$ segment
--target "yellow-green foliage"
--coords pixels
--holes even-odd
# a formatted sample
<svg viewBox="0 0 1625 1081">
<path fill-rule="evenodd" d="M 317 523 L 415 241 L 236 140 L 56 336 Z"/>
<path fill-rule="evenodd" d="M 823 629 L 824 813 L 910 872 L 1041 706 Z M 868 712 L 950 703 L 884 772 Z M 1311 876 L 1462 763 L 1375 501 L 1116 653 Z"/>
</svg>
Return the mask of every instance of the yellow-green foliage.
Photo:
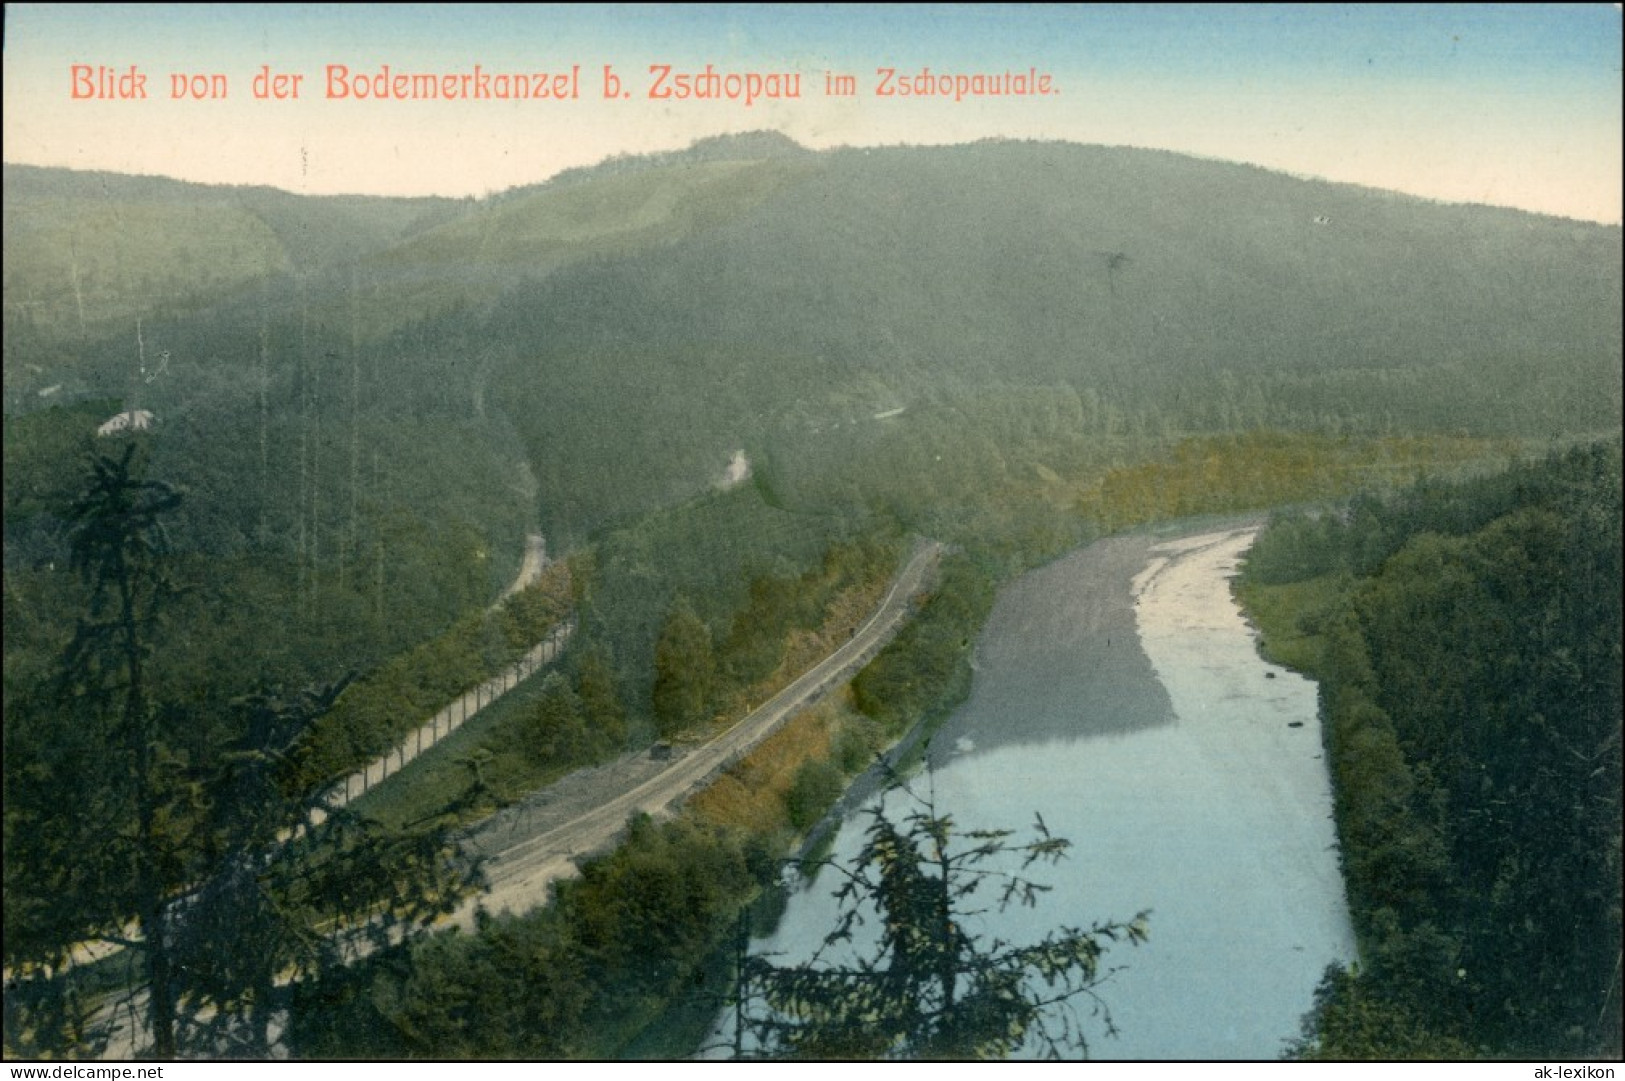
<svg viewBox="0 0 1625 1081">
<path fill-rule="evenodd" d="M 1273 507 L 1284 504 L 1343 497 L 1360 488 L 1407 482 L 1422 474 L 1491 458 L 1506 458 L 1512 449 L 1509 444 L 1450 436 L 1374 438 L 1331 437 L 1316 434 L 1254 431 L 1236 435 L 1206 436 L 1182 440 L 1163 459 L 1114 468 L 1077 494 L 1076 508 L 1108 533 L 1159 520 Z"/>
<path fill-rule="evenodd" d="M 835 731 L 849 712 L 830 699 L 798 713 L 736 765 L 724 772 L 704 791 L 689 802 L 694 813 L 704 821 L 769 834 L 790 826 L 786 800 L 799 769 L 809 762 L 822 760 L 828 756 Z"/>
</svg>

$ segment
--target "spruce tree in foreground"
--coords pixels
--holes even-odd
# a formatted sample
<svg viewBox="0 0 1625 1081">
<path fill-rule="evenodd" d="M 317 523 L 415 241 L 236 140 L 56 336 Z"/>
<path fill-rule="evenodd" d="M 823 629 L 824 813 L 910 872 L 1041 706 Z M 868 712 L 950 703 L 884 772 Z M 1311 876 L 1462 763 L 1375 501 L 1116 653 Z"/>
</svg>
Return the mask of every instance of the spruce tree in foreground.
<svg viewBox="0 0 1625 1081">
<path fill-rule="evenodd" d="M 169 753 L 160 738 L 147 680 L 147 662 L 164 602 L 175 592 L 161 560 L 168 546 L 163 519 L 180 505 L 181 495 L 164 482 L 145 479 L 136 458 L 137 444 L 131 441 L 120 455 L 95 455 L 85 485 L 69 505 L 71 565 L 90 588 L 89 612 L 79 623 L 65 659 L 63 697 L 102 705 L 109 758 L 122 763 L 122 775 L 108 778 L 108 786 L 127 800 L 112 828 L 127 828 L 124 846 L 106 864 L 124 863 L 130 892 L 124 899 L 138 922 L 145 981 L 149 990 L 149 1019 L 156 1058 L 173 1058 L 176 1052 L 173 956 L 166 901 L 169 872 L 175 861 L 175 839 L 166 826 L 177 801 L 185 798 L 173 781 Z"/>
<path fill-rule="evenodd" d="M 1098 922 L 1087 930 L 1063 925 L 1031 945 L 1015 945 L 973 930 L 981 914 L 1019 904 L 1033 907 L 1048 888 L 1025 876 L 1033 864 L 1054 864 L 1064 857 L 1070 842 L 1051 835 L 1038 815 L 1030 841 L 1018 842 L 1011 830 L 962 830 L 936 808 L 934 794 L 920 796 L 900 781 L 894 785 L 914 806 L 899 823 L 881 806 L 873 809 L 865 843 L 852 867 L 825 861 L 845 879 L 836 892 L 842 912 L 814 959 L 802 965 L 781 968 L 758 956 L 747 959 L 742 972 L 735 1051 L 741 1057 L 845 1059 L 994 1059 L 1017 1053 L 1088 1056 L 1088 1042 L 1078 1008 L 1086 1002 L 1109 1035 L 1116 1032 L 1097 987 L 1111 970 L 1101 968 L 1103 955 L 1112 942 L 1145 942 L 1147 911 L 1126 922 Z M 855 949 L 854 931 L 869 920 L 878 923 L 879 939 L 869 952 L 838 963 L 824 960 L 825 953 Z"/>
<path fill-rule="evenodd" d="M 198 720 L 154 675 L 165 608 L 179 591 L 170 577 L 165 522 L 182 498 L 170 485 L 144 477 L 138 443 L 129 442 L 120 453 L 93 455 L 82 487 L 65 502 L 72 564 L 87 586 L 87 607 L 60 662 L 54 719 L 97 748 L 75 780 L 78 793 L 40 826 L 78 841 L 57 860 L 74 873 L 50 878 L 50 868 L 8 868 L 8 882 L 37 895 L 47 883 L 63 887 L 7 916 L 24 942 L 6 956 L 17 975 L 6 996 L 5 1037 L 8 1056 L 43 1057 L 100 1055 L 271 1057 L 275 1052 L 273 1033 L 298 981 L 312 979 L 423 932 L 479 883 L 479 867 L 459 858 L 445 830 L 391 830 L 335 802 L 325 783 L 306 790 L 292 785 L 290 765 L 298 738 L 331 707 L 348 680 L 289 696 L 266 689 L 223 707 L 231 740 L 188 751 L 185 726 Z M 82 994 L 67 958 L 77 945 L 102 942 L 132 951 L 131 983 L 93 997 Z M 134 1032 L 111 1044 L 115 1028 L 128 1022 Z"/>
</svg>

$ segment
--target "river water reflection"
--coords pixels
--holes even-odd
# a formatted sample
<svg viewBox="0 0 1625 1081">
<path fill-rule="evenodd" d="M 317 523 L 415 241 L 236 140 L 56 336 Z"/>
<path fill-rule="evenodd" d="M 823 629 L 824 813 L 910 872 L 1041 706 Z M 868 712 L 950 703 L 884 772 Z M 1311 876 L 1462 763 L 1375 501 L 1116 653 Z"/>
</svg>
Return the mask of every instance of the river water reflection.
<svg viewBox="0 0 1625 1081">
<path fill-rule="evenodd" d="M 1082 925 L 1151 910 L 1149 944 L 1109 950 L 1108 964 L 1124 966 L 1100 989 L 1121 1034 L 1112 1039 L 1086 1017 L 1092 1057 L 1134 1059 L 1275 1058 L 1297 1030 L 1324 967 L 1353 956 L 1312 683 L 1259 659 L 1253 634 L 1230 597 L 1229 580 L 1253 536 L 1252 527 L 1165 541 L 1117 537 L 1082 550 L 1006 586 L 978 643 L 973 697 L 941 728 L 933 744 L 935 800 L 962 827 L 1027 827 L 1038 812 L 1051 831 L 1074 842 L 1070 858 L 1036 876 L 1054 887 L 1036 906 L 988 917 L 984 932 L 1015 943 L 1033 941 L 1060 924 Z M 793 896 L 776 936 L 755 946 L 787 964 L 810 955 L 834 920 L 829 874 Z M 835 844 L 835 858 L 848 858 L 859 848 L 865 815 L 846 821 Z"/>
</svg>

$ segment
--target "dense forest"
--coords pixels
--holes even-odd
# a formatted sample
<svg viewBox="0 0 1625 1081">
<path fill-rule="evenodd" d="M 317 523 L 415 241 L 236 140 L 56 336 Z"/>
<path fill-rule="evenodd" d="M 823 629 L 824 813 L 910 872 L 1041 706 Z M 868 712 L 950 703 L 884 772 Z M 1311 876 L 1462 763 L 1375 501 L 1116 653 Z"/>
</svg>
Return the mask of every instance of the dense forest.
<svg viewBox="0 0 1625 1081">
<path fill-rule="evenodd" d="M 406 858 L 399 912 L 436 913 L 463 887 L 439 875 L 453 832 L 576 767 L 709 730 L 835 638 L 921 536 L 957 551 L 918 616 L 837 702 L 731 777 L 681 825 L 635 829 L 633 847 L 562 893 L 556 914 L 424 946 L 421 926 L 383 950 L 289 951 L 290 988 L 181 988 L 180 999 L 257 1019 L 299 1003 L 388 1012 L 379 1054 L 471 1054 L 474 1030 L 429 1033 L 408 1003 L 512 952 L 503 934 L 592 977 L 619 971 L 605 929 L 564 929 L 608 901 L 591 891 L 642 879 L 613 860 L 681 864 L 693 845 L 718 862 L 672 940 L 672 967 L 535 1008 L 606 1035 L 498 1045 L 513 1054 L 616 1055 L 649 1048 L 684 980 L 715 978 L 716 952 L 772 862 L 874 752 L 964 693 L 967 648 L 997 580 L 1098 536 L 1153 521 L 1394 492 L 1419 477 L 1456 477 L 1620 427 L 1620 229 L 1421 200 L 1159 152 L 1000 141 L 958 147 L 810 150 L 762 132 L 599 166 L 478 200 L 335 198 L 6 165 L 4 215 L 5 935 L 8 976 L 30 975 L 29 994 L 8 997 L 8 1050 L 93 1055 L 81 1024 L 129 961 L 64 965 L 75 945 L 162 918 L 161 899 L 243 881 L 242 847 L 310 829 L 285 857 L 264 932 L 292 944 L 335 922 L 372 935 L 382 897 L 362 891 L 319 905 L 309 892 L 343 868 Z M 567 621 L 574 631 L 565 657 L 331 825 L 306 825 L 317 795 Z M 536 533 L 555 558 L 541 581 L 498 604 Z M 335 1053 L 347 1036 L 304 1015 L 288 1038 L 310 1054 Z"/>
<path fill-rule="evenodd" d="M 493 488 L 521 483 L 497 464 L 524 455 L 536 494 L 514 493 L 562 545 L 610 521 L 698 494 L 740 447 L 778 500 L 795 508 L 849 508 L 919 488 L 951 492 L 989 472 L 1095 464 L 1134 444 L 1192 433 L 1276 428 L 1370 435 L 1440 432 L 1534 437 L 1611 427 L 1620 417 L 1620 231 L 1507 211 L 1449 206 L 1155 152 L 1001 142 L 951 148 L 807 152 L 761 137 L 709 142 L 688 153 L 460 204 L 314 199 L 296 229 L 269 194 L 132 178 L 79 179 L 7 167 L 6 404 L 13 414 L 95 389 L 156 412 L 174 463 L 256 478 L 216 520 L 257 526 L 295 551 L 303 508 L 307 567 L 339 569 L 371 552 L 367 501 L 412 506 L 453 496 L 432 486 L 441 438 L 456 446 L 465 490 L 494 461 Z M 173 285 L 152 285 L 149 261 L 192 232 L 214 235 L 238 260 L 203 246 L 168 265 Z M 419 451 L 407 470 L 389 434 L 404 427 Z M 118 243 L 89 242 L 103 218 L 124 222 Z M 217 548 L 258 539 L 209 529 Z"/>
<path fill-rule="evenodd" d="M 1329 974 L 1300 1051 L 1309 1058 L 1618 1056 L 1620 1046 L 1621 866 L 1621 460 L 1618 440 L 1585 447 L 1465 484 L 1426 484 L 1387 499 L 1357 499 L 1342 513 L 1287 516 L 1272 522 L 1247 559 L 1244 590 L 1274 652 L 1319 681 L 1345 874 L 1360 943 L 1359 967 Z"/>
</svg>

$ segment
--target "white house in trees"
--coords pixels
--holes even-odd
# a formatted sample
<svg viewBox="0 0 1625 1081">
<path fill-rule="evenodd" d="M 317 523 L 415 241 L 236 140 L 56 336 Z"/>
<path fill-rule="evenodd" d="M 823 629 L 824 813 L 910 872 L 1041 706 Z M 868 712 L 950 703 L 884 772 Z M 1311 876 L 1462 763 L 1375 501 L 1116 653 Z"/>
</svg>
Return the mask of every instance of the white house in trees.
<svg viewBox="0 0 1625 1081">
<path fill-rule="evenodd" d="M 148 410 L 136 409 L 118 413 L 99 426 L 97 430 L 98 436 L 109 436 L 120 432 L 146 430 L 151 427 L 155 419 L 154 414 Z"/>
</svg>

